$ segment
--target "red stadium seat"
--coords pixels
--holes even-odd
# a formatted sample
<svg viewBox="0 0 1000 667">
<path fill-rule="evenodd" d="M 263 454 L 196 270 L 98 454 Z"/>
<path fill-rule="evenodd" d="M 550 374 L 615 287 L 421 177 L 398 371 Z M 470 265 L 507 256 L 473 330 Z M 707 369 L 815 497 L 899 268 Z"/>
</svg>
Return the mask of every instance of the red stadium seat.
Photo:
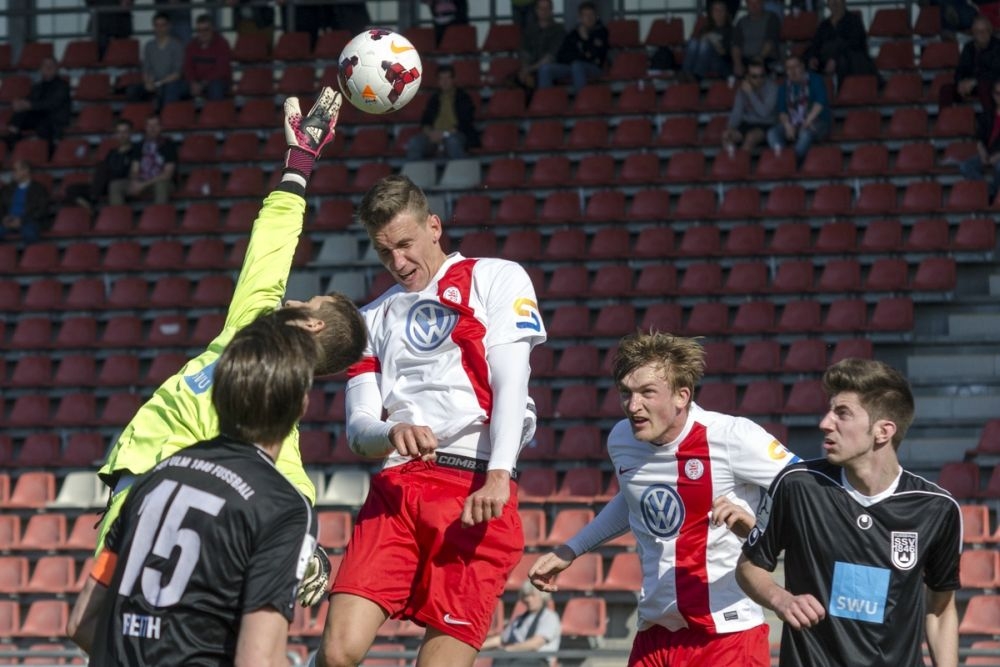
<svg viewBox="0 0 1000 667">
<path fill-rule="evenodd" d="M 556 474 L 554 468 L 528 468 L 521 471 L 518 481 L 518 498 L 519 502 L 537 503 L 546 501 L 556 490 Z"/>
<path fill-rule="evenodd" d="M 23 534 L 16 548 L 24 550 L 47 551 L 54 551 L 64 547 L 66 542 L 66 517 L 59 513 L 44 513 L 34 515 L 29 518 Z M 54 499 L 54 493 L 44 501 L 46 503 Z M 38 475 L 51 475 L 51 473 L 24 473 Z M 45 506 L 35 504 L 35 509 Z"/>
<path fill-rule="evenodd" d="M 974 634 L 989 635 L 995 635 L 1000 634 L 1000 595 L 986 594 L 988 595 L 973 595 L 968 601 L 958 629 L 960 635 Z"/>
<path fill-rule="evenodd" d="M 745 344 L 734 369 L 742 373 L 769 373 L 780 366 L 781 346 L 776 340 L 752 340 Z"/>
<path fill-rule="evenodd" d="M 885 146 L 874 144 L 858 146 L 852 154 L 845 174 L 851 176 L 870 176 L 883 175 L 888 172 L 889 162 L 889 152 Z"/>
<path fill-rule="evenodd" d="M 917 221 L 912 227 L 903 247 L 905 250 L 921 252 L 937 252 L 949 246 L 949 229 L 947 220 L 936 218 L 930 218 Z"/>
<path fill-rule="evenodd" d="M 798 373 L 821 372 L 827 368 L 827 346 L 825 342 L 819 339 L 796 339 L 791 342 L 784 360 L 781 366 L 783 370 Z"/>
<path fill-rule="evenodd" d="M 979 466 L 974 463 L 953 461 L 942 464 L 937 483 L 959 500 L 978 498 L 980 485 Z"/>
<path fill-rule="evenodd" d="M 757 380 L 749 383 L 746 388 L 738 409 L 739 413 L 749 415 L 758 415 L 781 414 L 784 403 L 784 391 L 782 383 L 776 380 Z"/>
<path fill-rule="evenodd" d="M 594 519 L 594 511 L 590 509 L 573 508 L 560 510 L 556 516 L 552 526 L 544 542 L 545 545 L 555 545 L 562 544 Z"/>
<path fill-rule="evenodd" d="M 854 75 L 846 77 L 839 87 L 835 101 L 836 106 L 867 106 L 875 104 L 878 98 L 878 78 L 874 75 Z"/>
<path fill-rule="evenodd" d="M 982 544 L 991 541 L 989 510 L 988 505 L 976 503 L 976 504 L 960 504 L 963 527 L 963 542 L 967 544 Z"/>
<path fill-rule="evenodd" d="M 842 332 L 856 332 L 865 330 L 867 323 L 867 311 L 865 302 L 861 299 L 840 299 L 831 303 L 824 320 L 824 326 L 831 331 Z"/>
<path fill-rule="evenodd" d="M 921 102 L 923 95 L 923 82 L 919 74 L 914 72 L 901 72 L 888 77 L 881 95 L 881 104 L 890 105 L 915 104 Z M 941 42 L 942 45 L 948 42 Z"/>
<path fill-rule="evenodd" d="M 914 46 L 912 41 L 907 40 L 892 42 L 886 42 L 882 44 L 875 60 L 876 66 L 879 70 L 910 70 L 915 68 L 914 57 Z"/>
<path fill-rule="evenodd" d="M 605 599 L 601 598 L 577 597 L 568 601 L 561 617 L 562 636 L 567 637 L 586 637 L 599 638 L 605 636 L 607 623 L 607 611 Z"/>
<path fill-rule="evenodd" d="M 871 266 L 865 281 L 865 289 L 870 292 L 887 291 L 898 291 L 909 288 L 908 267 L 906 260 L 898 258 L 882 258 L 875 261 Z"/>
</svg>

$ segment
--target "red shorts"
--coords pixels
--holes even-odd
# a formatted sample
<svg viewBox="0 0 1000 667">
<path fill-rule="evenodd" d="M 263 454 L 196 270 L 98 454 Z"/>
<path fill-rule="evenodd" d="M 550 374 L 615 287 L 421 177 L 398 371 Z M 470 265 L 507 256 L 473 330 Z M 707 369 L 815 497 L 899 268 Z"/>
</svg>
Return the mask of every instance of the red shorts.
<svg viewBox="0 0 1000 667">
<path fill-rule="evenodd" d="M 765 624 L 744 631 L 714 635 L 686 628 L 673 632 L 657 624 L 636 634 L 628 663 L 629 667 L 770 667 L 769 627 Z"/>
<path fill-rule="evenodd" d="M 484 484 L 485 475 L 415 461 L 381 471 L 372 478 L 369 494 L 359 514 L 331 592 L 353 594 L 375 602 L 393 617 L 411 619 L 422 625 L 431 626 L 479 650 L 488 633 L 497 603 L 510 573 L 521 558 L 524 540 L 517 504 L 517 485 L 512 481 L 510 498 L 501 517 L 469 528 L 462 527 L 460 519 L 466 497 Z"/>
</svg>

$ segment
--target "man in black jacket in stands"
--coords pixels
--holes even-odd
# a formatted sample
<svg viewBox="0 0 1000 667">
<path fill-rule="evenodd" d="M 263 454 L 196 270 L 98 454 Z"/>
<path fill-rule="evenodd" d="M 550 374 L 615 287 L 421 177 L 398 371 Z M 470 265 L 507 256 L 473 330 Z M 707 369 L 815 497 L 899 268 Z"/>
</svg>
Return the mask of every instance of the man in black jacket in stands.
<svg viewBox="0 0 1000 667">
<path fill-rule="evenodd" d="M 1000 79 L 1000 40 L 993 35 L 993 26 L 989 19 L 984 16 L 978 16 L 973 22 L 971 30 L 973 37 L 963 48 L 955 72 L 954 83 L 942 86 L 939 93 L 939 103 L 942 108 L 958 103 L 979 100 L 984 110 L 991 112 L 996 107 L 991 92 L 993 84 Z"/>
<path fill-rule="evenodd" d="M 602 74 L 607 61 L 609 43 L 608 30 L 599 18 L 595 4 L 586 0 L 578 6 L 578 24 L 575 29 L 567 33 L 556 56 L 556 62 L 543 64 L 538 71 L 538 88 L 547 88 L 553 86 L 557 81 L 569 79 L 575 94 L 590 81 L 599 78 Z"/>
<path fill-rule="evenodd" d="M 449 159 L 457 159 L 465 157 L 467 149 L 478 145 L 478 133 L 474 125 L 475 105 L 470 95 L 465 91 L 455 86 L 454 71 L 450 65 L 443 65 L 437 70 L 438 90 L 430 99 L 421 119 L 421 131 L 410 139 L 407 144 L 407 159 L 412 161 L 435 155 L 440 148 Z"/>
<path fill-rule="evenodd" d="M 13 114 L 8 124 L 6 139 L 9 149 L 22 138 L 23 130 L 34 130 L 38 136 L 49 141 L 49 156 L 53 153 L 55 142 L 62 137 L 64 130 L 70 123 L 72 107 L 70 86 L 67 80 L 59 76 L 56 61 L 51 58 L 45 58 L 40 65 L 40 79 L 32 86 L 28 99 L 17 99 L 12 102 Z"/>
</svg>

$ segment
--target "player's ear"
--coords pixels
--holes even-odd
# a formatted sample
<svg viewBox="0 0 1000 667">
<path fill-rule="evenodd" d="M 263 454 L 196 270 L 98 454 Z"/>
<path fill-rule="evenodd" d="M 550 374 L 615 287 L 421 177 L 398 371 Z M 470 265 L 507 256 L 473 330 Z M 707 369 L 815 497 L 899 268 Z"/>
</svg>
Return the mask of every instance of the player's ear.
<svg viewBox="0 0 1000 667">
<path fill-rule="evenodd" d="M 879 445 L 883 445 L 891 442 L 897 430 L 896 424 L 890 420 L 884 419 L 877 421 L 873 426 L 873 432 L 875 443 Z"/>
<path fill-rule="evenodd" d="M 316 334 L 326 328 L 326 322 L 320 318 L 312 317 L 294 321 L 293 323 L 312 334 Z"/>
<path fill-rule="evenodd" d="M 674 395 L 678 408 L 683 408 L 689 405 L 692 397 L 691 389 L 687 387 L 680 387 L 675 390 Z"/>
<path fill-rule="evenodd" d="M 432 233 L 435 244 L 439 241 L 442 234 L 442 223 L 440 217 L 434 213 L 428 215 L 427 224 Z"/>
<path fill-rule="evenodd" d="M 306 392 L 303 397 L 302 405 L 300 414 L 299 419 L 300 421 L 304 417 L 308 409 L 309 403 L 309 394 L 310 393 Z"/>
</svg>

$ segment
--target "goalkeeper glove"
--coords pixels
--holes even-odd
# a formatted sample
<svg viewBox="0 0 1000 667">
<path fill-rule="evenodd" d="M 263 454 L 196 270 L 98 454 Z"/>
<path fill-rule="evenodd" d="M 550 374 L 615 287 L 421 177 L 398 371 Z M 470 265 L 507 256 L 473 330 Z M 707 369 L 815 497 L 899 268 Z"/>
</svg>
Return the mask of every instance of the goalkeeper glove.
<svg viewBox="0 0 1000 667">
<path fill-rule="evenodd" d="M 323 548 L 317 545 L 315 550 L 307 566 L 306 571 L 297 591 L 296 598 L 302 607 L 310 607 L 319 603 L 326 595 L 330 580 L 331 564 Z"/>
<path fill-rule="evenodd" d="M 307 115 L 303 116 L 299 104 L 298 97 L 289 97 L 284 104 L 284 126 L 286 141 L 289 147 L 286 156 L 284 168 L 286 172 L 290 170 L 307 180 L 313 169 L 314 163 L 325 145 L 333 140 L 338 116 L 342 101 L 341 94 L 328 87 L 323 87 L 315 103 Z"/>
</svg>

